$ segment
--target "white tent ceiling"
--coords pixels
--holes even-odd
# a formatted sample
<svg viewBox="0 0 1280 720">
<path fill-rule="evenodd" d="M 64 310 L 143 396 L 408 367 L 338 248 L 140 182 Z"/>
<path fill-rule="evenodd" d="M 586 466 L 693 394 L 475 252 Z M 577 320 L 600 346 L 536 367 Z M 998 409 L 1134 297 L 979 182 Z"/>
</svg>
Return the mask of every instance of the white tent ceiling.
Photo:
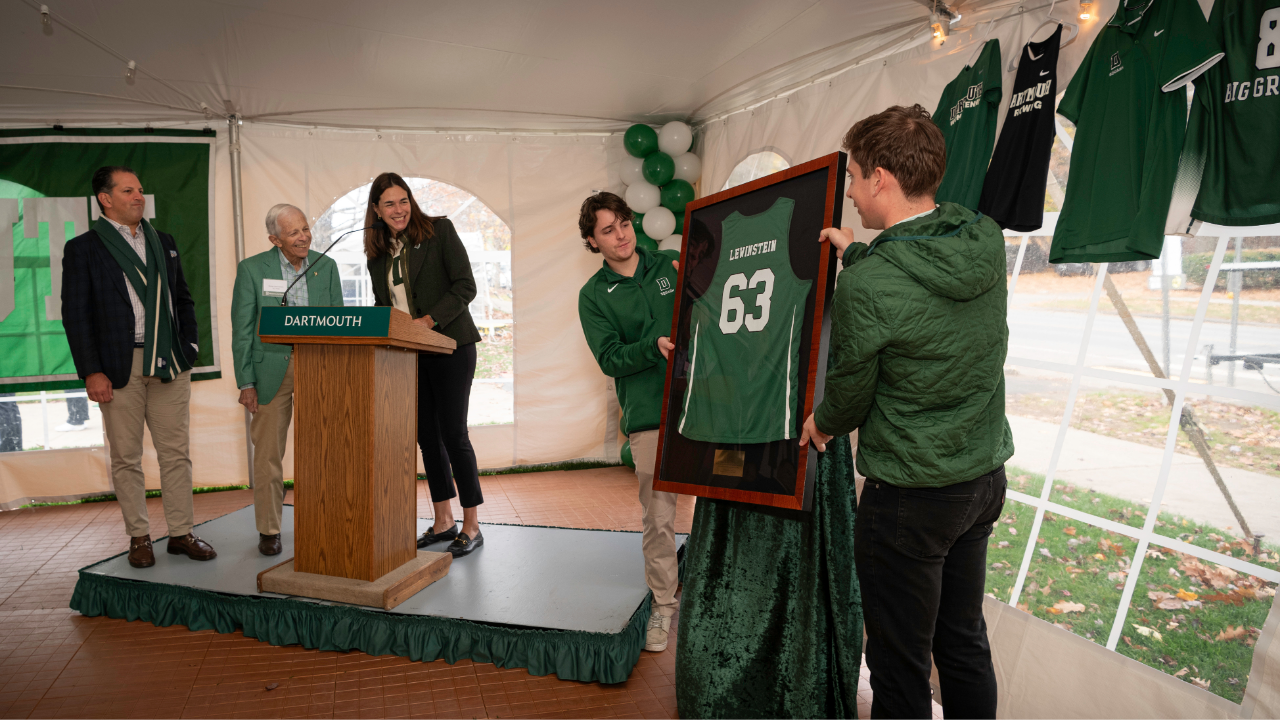
<svg viewBox="0 0 1280 720">
<path fill-rule="evenodd" d="M 929 0 L 661 0 L 627 4 L 567 0 L 421 1 L 409 0 L 167 0 L 50 0 L 51 27 L 43 27 L 38 1 L 8 0 L 0 14 L 0 123 L 175 122 L 201 120 L 201 102 L 222 116 L 231 107 L 249 121 L 360 128 L 616 131 L 631 123 L 704 118 L 750 103 L 836 69 L 905 47 L 928 36 Z M 128 59 L 140 68 L 132 85 L 124 79 Z M 991 0 L 952 4 L 962 11 L 991 4 Z"/>
</svg>

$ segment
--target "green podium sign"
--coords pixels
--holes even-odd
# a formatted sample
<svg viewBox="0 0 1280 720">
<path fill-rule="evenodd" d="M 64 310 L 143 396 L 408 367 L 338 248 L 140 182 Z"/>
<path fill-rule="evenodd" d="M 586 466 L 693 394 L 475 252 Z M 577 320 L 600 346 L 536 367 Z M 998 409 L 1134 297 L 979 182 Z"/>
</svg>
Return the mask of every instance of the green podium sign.
<svg viewBox="0 0 1280 720">
<path fill-rule="evenodd" d="M 266 336 L 335 336 L 358 337 L 386 337 L 390 330 L 392 307 L 264 307 L 261 311 L 258 334 Z"/>
</svg>

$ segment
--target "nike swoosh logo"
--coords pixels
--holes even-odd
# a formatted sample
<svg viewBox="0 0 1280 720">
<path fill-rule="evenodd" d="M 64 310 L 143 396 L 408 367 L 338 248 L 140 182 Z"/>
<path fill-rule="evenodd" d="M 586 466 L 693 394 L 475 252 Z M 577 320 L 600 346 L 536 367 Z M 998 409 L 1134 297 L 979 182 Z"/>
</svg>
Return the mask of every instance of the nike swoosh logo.
<svg viewBox="0 0 1280 720">
<path fill-rule="evenodd" d="M 607 291 L 608 293 L 612 293 L 618 286 L 616 285 L 612 285 Z"/>
<path fill-rule="evenodd" d="M 1039 73 L 1041 77 L 1049 74 L 1049 71 L 1042 71 Z"/>
<path fill-rule="evenodd" d="M 1164 32 L 1164 29 L 1163 29 L 1153 33 L 1153 37 L 1157 36 Z"/>
<path fill-rule="evenodd" d="M 1033 52 L 1028 48 L 1027 52 L 1030 59 L 1034 61 L 1038 60 L 1043 57 L 1043 53 L 1039 56 L 1035 56 Z"/>
</svg>

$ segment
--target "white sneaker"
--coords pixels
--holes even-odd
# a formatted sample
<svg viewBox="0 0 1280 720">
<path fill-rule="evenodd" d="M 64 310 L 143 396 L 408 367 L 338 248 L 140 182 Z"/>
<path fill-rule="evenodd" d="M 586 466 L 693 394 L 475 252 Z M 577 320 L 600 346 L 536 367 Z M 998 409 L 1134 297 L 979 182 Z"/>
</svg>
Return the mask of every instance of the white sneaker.
<svg viewBox="0 0 1280 720">
<path fill-rule="evenodd" d="M 82 431 L 86 429 L 86 425 L 83 424 L 77 425 L 69 423 L 65 423 L 55 428 L 56 431 L 61 432 L 67 432 Z"/>
<path fill-rule="evenodd" d="M 668 644 L 668 639 L 671 620 L 671 616 L 663 615 L 659 610 L 654 610 L 651 614 L 647 627 L 645 651 L 660 652 L 665 650 Z"/>
</svg>

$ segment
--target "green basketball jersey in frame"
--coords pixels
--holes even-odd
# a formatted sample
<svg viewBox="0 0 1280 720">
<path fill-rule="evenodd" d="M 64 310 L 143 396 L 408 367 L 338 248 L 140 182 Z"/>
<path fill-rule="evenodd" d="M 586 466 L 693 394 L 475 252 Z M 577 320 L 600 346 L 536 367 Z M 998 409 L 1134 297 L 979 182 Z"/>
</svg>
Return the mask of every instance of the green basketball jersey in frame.
<svg viewBox="0 0 1280 720">
<path fill-rule="evenodd" d="M 765 443 L 797 437 L 796 429 L 802 391 L 798 376 L 799 360 L 798 354 L 805 318 L 805 305 L 813 281 L 798 279 L 790 267 L 789 232 L 794 206 L 792 198 L 779 198 L 767 211 L 748 217 L 734 211 L 722 223 L 720 251 L 715 273 L 707 290 L 693 305 L 690 323 L 688 386 L 677 431 L 686 438 L 697 441 L 739 444 Z"/>
</svg>

